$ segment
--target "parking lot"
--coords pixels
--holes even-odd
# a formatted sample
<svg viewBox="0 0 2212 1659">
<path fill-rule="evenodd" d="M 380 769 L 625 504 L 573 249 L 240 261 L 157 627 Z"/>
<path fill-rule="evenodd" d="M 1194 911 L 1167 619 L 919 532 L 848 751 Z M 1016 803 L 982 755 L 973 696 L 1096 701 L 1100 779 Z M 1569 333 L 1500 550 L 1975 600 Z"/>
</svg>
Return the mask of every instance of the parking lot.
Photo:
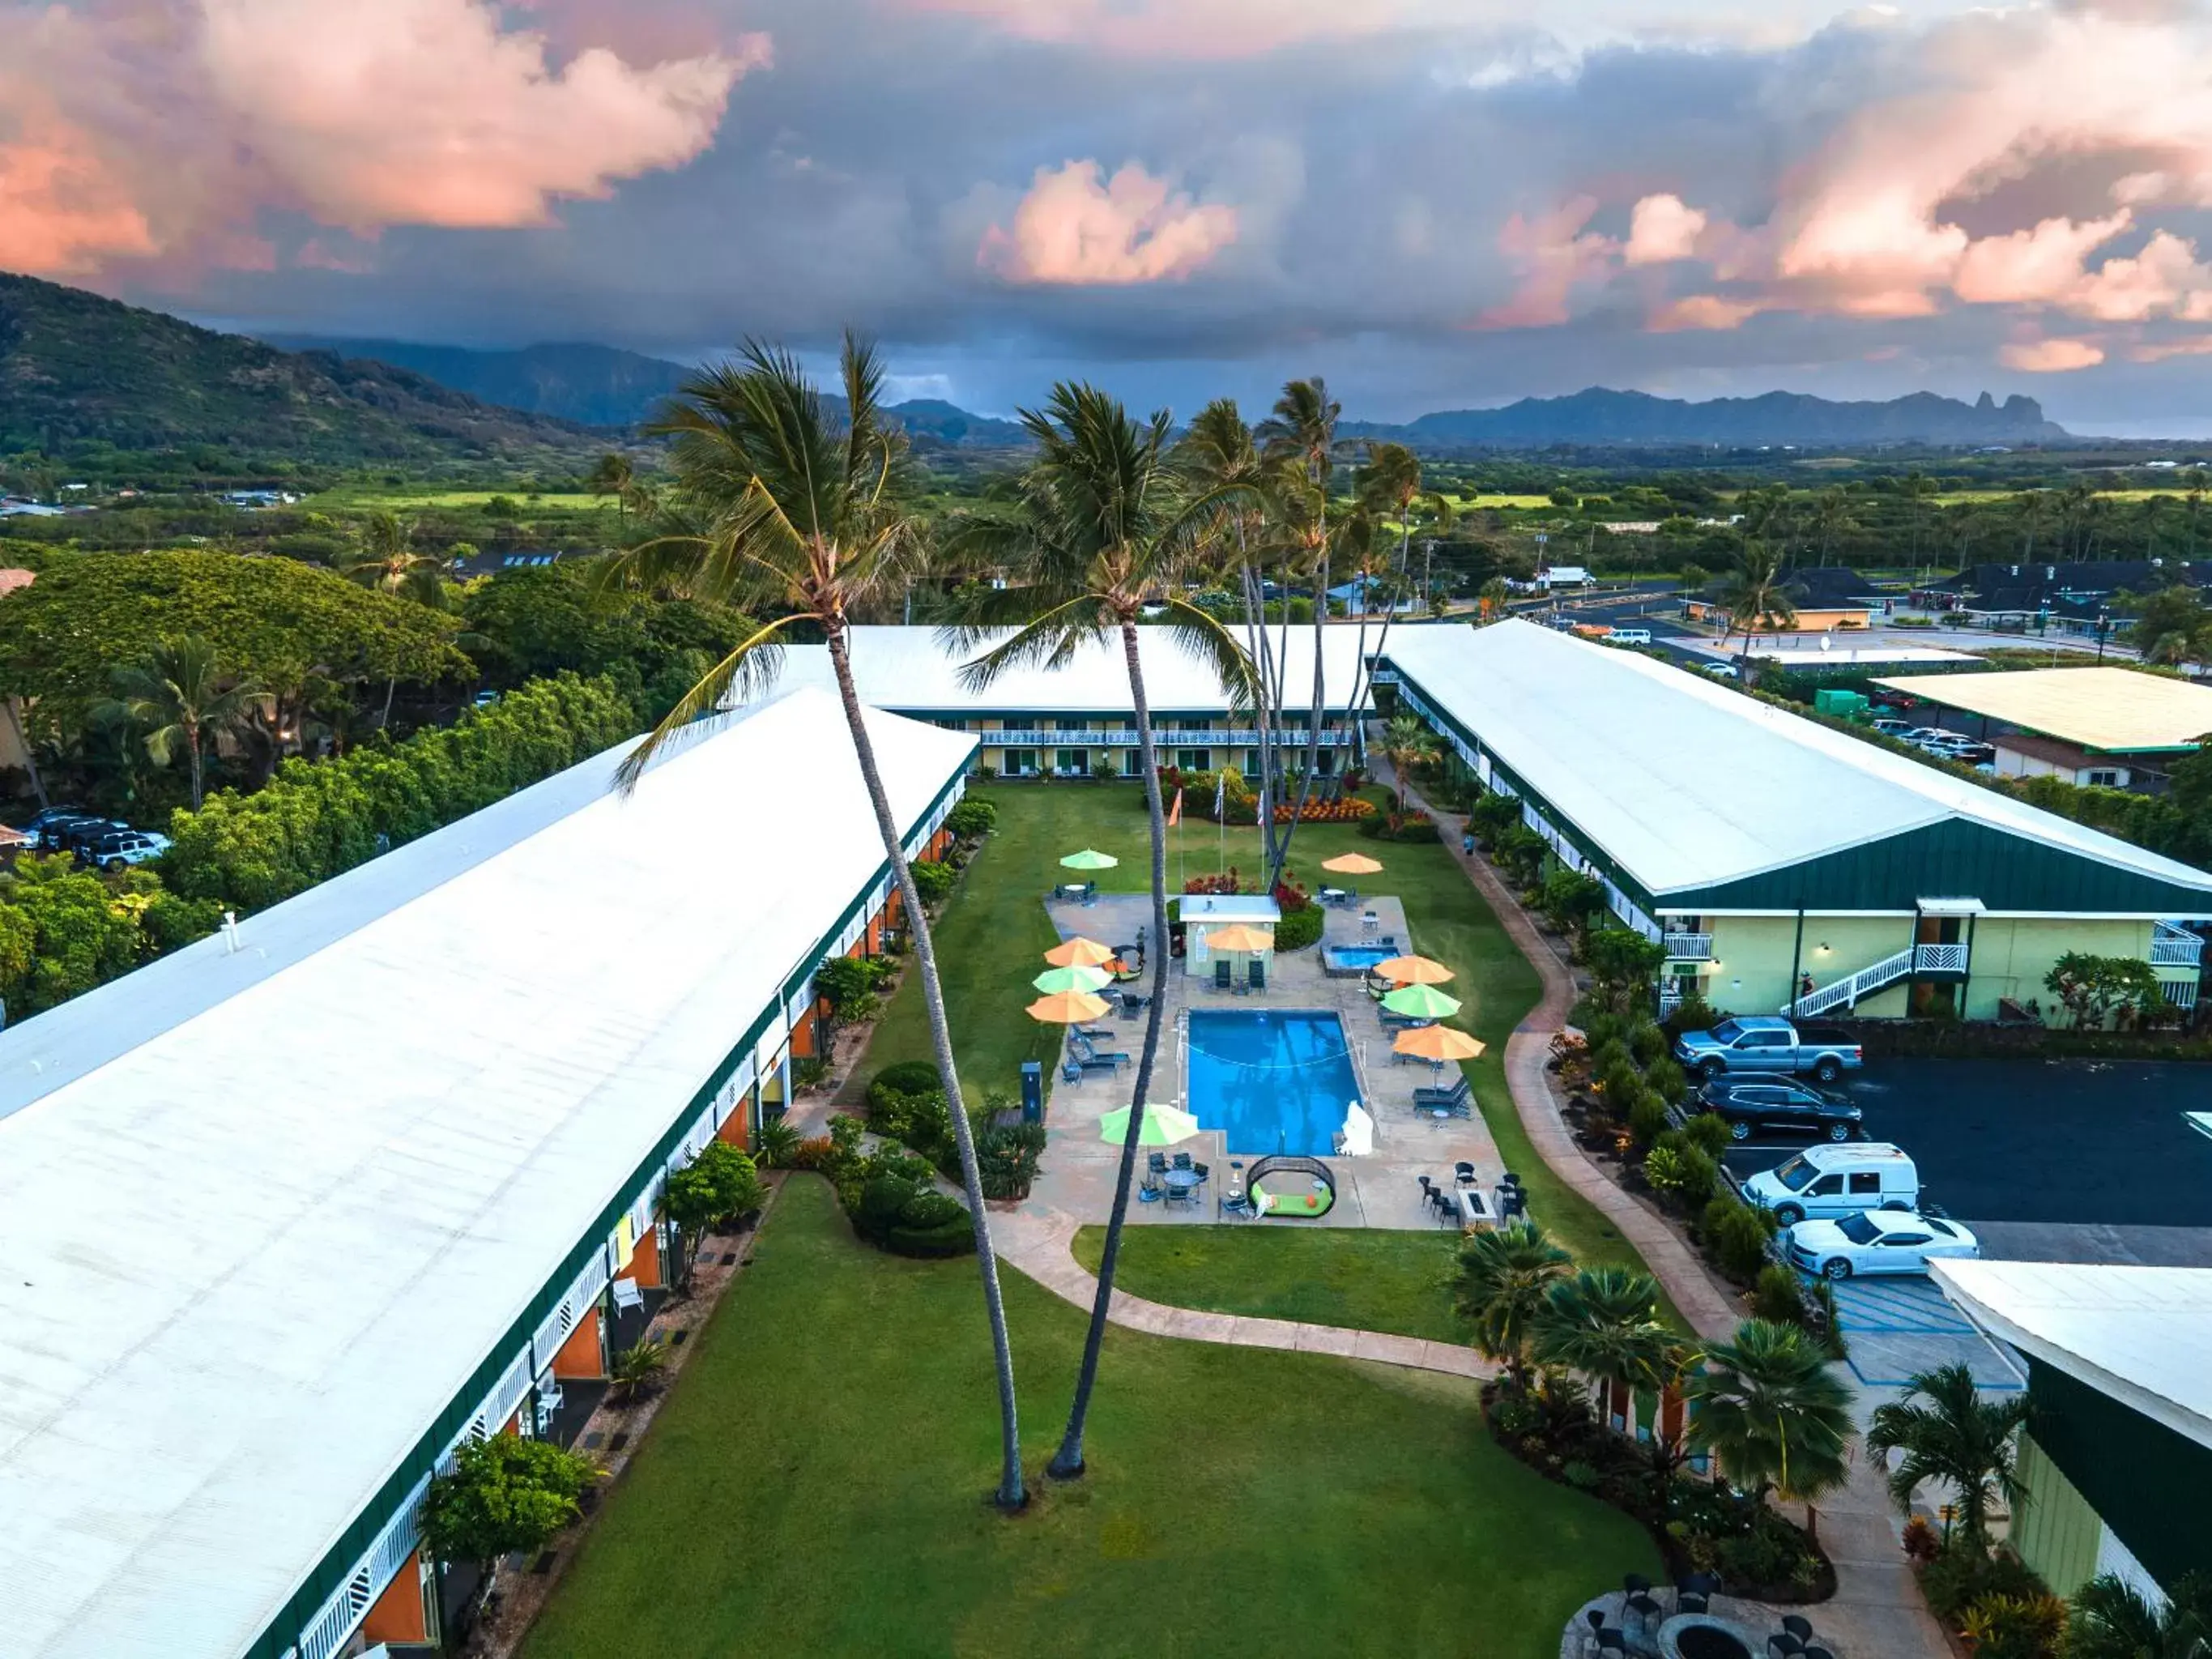
<svg viewBox="0 0 2212 1659">
<path fill-rule="evenodd" d="M 1894 1060 L 1875 1062 L 1844 1086 L 1863 1109 L 1867 1137 L 1899 1144 L 1915 1158 L 1925 1194 L 1948 1212 L 1974 1228 L 1991 1257 L 2212 1266 L 2212 1065 L 2183 1062 Z M 1769 1168 L 1808 1141 L 1763 1134 L 1729 1153 L 1729 1165 L 1741 1176 Z"/>
</svg>

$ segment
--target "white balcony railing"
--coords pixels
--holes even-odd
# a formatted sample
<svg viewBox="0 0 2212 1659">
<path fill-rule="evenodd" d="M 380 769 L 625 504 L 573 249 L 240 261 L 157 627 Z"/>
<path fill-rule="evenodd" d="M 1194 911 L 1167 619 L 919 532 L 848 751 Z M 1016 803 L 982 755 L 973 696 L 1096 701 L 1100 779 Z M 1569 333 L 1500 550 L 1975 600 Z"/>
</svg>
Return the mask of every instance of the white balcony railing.
<svg viewBox="0 0 2212 1659">
<path fill-rule="evenodd" d="M 1663 934 L 1662 940 L 1668 961 L 1706 961 L 1712 957 L 1712 935 L 1709 933 L 1693 933 L 1669 931 Z"/>
<path fill-rule="evenodd" d="M 1931 944 L 1916 945 L 1914 971 L 1921 973 L 1966 973 L 1968 968 L 1968 947 L 1963 944 Z"/>
<path fill-rule="evenodd" d="M 1135 748 L 1139 743 L 1139 733 L 1133 728 L 1041 730 L 1021 728 L 998 728 L 968 732 L 987 747 L 1099 749 Z M 1154 746 L 1160 750 L 1212 747 L 1257 747 L 1261 738 L 1255 728 L 1200 731 L 1154 731 Z M 1272 734 L 1276 745 L 1303 749 L 1309 741 L 1304 730 L 1283 730 Z M 1341 747 L 1352 742 L 1350 730 L 1324 727 L 1321 740 L 1323 748 Z"/>
<path fill-rule="evenodd" d="M 2170 923 L 2161 921 L 2155 923 L 2149 961 L 2155 965 L 2197 965 L 2202 960 L 2203 941 L 2198 935 Z"/>
</svg>

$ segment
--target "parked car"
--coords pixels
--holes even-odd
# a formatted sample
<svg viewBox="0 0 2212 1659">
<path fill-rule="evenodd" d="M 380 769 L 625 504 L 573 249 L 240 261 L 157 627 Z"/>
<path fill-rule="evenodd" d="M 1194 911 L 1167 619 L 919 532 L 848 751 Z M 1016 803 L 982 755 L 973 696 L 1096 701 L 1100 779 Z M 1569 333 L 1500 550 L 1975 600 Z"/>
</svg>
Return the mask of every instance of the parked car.
<svg viewBox="0 0 2212 1659">
<path fill-rule="evenodd" d="M 23 832 L 37 840 L 43 838 L 44 832 L 49 826 L 65 819 L 81 818 L 88 816 L 81 808 L 71 805 L 58 805 L 43 809 L 21 826 Z"/>
<path fill-rule="evenodd" d="M 1902 739 L 1912 728 L 1909 721 L 1892 717 L 1875 719 L 1870 724 L 1873 731 L 1886 737 Z"/>
<path fill-rule="evenodd" d="M 1798 1027 L 1780 1016 L 1733 1017 L 1709 1030 L 1683 1032 L 1675 1042 L 1675 1057 L 1692 1074 L 1709 1081 L 1731 1071 L 1811 1074 L 1823 1083 L 1834 1083 L 1844 1071 L 1863 1065 L 1861 1046 L 1834 1028 Z"/>
<path fill-rule="evenodd" d="M 76 839 L 83 836 L 104 833 L 122 826 L 103 817 L 79 812 L 68 811 L 40 815 L 43 822 L 38 822 L 38 850 L 46 853 L 74 851 Z"/>
<path fill-rule="evenodd" d="M 1875 1210 L 1832 1219 L 1808 1220 L 1789 1228 L 1784 1243 L 1789 1261 L 1802 1272 L 1840 1280 L 1862 1274 L 1924 1273 L 1931 1258 L 1978 1258 L 1981 1253 L 1975 1236 L 1960 1223 L 1905 1210 Z"/>
<path fill-rule="evenodd" d="M 1922 726 L 1911 728 L 1898 735 L 1902 742 L 1924 748 L 1930 743 L 1950 739 L 1956 735 L 1942 728 Z"/>
<path fill-rule="evenodd" d="M 1850 1139 L 1862 1120 L 1862 1109 L 1844 1097 L 1790 1081 L 1778 1079 L 1735 1080 L 1724 1076 L 1705 1085 L 1698 1093 L 1703 1108 L 1728 1121 L 1733 1139 L 1746 1140 L 1754 1128 L 1780 1128 L 1811 1132 L 1838 1143 Z"/>
<path fill-rule="evenodd" d="M 1710 662 L 1701 665 L 1701 672 L 1717 678 L 1735 680 L 1741 678 L 1741 671 L 1735 664 L 1723 662 Z"/>
<path fill-rule="evenodd" d="M 1742 1184 L 1745 1198 L 1772 1212 L 1784 1228 L 1807 1219 L 1828 1218 L 1881 1208 L 1914 1210 L 1921 1199 L 1916 1164 L 1907 1153 L 1890 1143 L 1861 1142 L 1814 1146 L 1771 1170 L 1757 1173 Z"/>
<path fill-rule="evenodd" d="M 77 851 L 82 861 L 112 872 L 159 858 L 171 845 L 170 837 L 156 833 L 125 830 L 100 836 L 84 843 Z"/>
<path fill-rule="evenodd" d="M 1653 643 L 1653 637 L 1649 629 L 1612 627 L 1604 636 L 1604 642 L 1613 645 L 1649 647 Z"/>
</svg>

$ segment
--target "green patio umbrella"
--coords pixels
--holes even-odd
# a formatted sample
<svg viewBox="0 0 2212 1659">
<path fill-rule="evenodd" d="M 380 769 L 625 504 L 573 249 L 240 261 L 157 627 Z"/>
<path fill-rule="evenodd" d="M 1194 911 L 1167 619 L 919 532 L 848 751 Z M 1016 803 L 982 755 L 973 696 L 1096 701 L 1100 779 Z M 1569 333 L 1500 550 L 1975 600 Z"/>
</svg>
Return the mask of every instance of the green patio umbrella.
<svg viewBox="0 0 2212 1659">
<path fill-rule="evenodd" d="M 1093 849 L 1085 849 L 1062 857 L 1059 861 L 1063 867 L 1080 871 L 1097 871 L 1117 867 L 1119 860 L 1115 857 Z"/>
<path fill-rule="evenodd" d="M 1147 1102 L 1139 1143 L 1148 1146 L 1169 1146 L 1190 1138 L 1200 1131 L 1195 1116 L 1175 1106 Z M 1105 1114 L 1101 1121 L 1101 1141 L 1121 1145 L 1127 1134 L 1130 1108 L 1123 1107 Z"/>
<path fill-rule="evenodd" d="M 1462 1002 L 1429 985 L 1404 986 L 1387 994 L 1382 1000 L 1382 1006 L 1395 1013 L 1413 1018 L 1448 1018 L 1460 1011 Z"/>
<path fill-rule="evenodd" d="M 1111 982 L 1111 975 L 1102 969 L 1086 966 L 1071 966 L 1050 969 L 1036 976 L 1032 982 L 1036 990 L 1048 994 L 1063 992 L 1095 992 Z"/>
</svg>

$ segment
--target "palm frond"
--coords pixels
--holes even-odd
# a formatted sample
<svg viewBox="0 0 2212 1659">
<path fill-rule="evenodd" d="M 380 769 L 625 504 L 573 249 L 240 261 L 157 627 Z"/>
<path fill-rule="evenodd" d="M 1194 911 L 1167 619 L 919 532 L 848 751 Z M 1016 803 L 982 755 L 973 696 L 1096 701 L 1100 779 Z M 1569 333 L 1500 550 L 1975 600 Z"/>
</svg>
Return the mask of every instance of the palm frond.
<svg viewBox="0 0 2212 1659">
<path fill-rule="evenodd" d="M 616 792 L 626 797 L 634 793 L 645 773 L 658 760 L 716 731 L 736 709 L 774 686 L 782 668 L 782 643 L 775 635 L 803 618 L 788 616 L 761 627 L 708 671 L 622 762 L 616 773 Z"/>
<path fill-rule="evenodd" d="M 1102 637 L 1106 629 L 1095 596 L 1084 593 L 1031 616 L 1030 619 L 957 671 L 962 689 L 972 693 L 982 690 L 1014 668 L 1035 666 L 1054 671 L 1066 666 L 1085 647 Z M 953 650 L 970 650 L 990 636 L 986 631 L 957 623 L 940 632 L 939 637 Z"/>
</svg>

